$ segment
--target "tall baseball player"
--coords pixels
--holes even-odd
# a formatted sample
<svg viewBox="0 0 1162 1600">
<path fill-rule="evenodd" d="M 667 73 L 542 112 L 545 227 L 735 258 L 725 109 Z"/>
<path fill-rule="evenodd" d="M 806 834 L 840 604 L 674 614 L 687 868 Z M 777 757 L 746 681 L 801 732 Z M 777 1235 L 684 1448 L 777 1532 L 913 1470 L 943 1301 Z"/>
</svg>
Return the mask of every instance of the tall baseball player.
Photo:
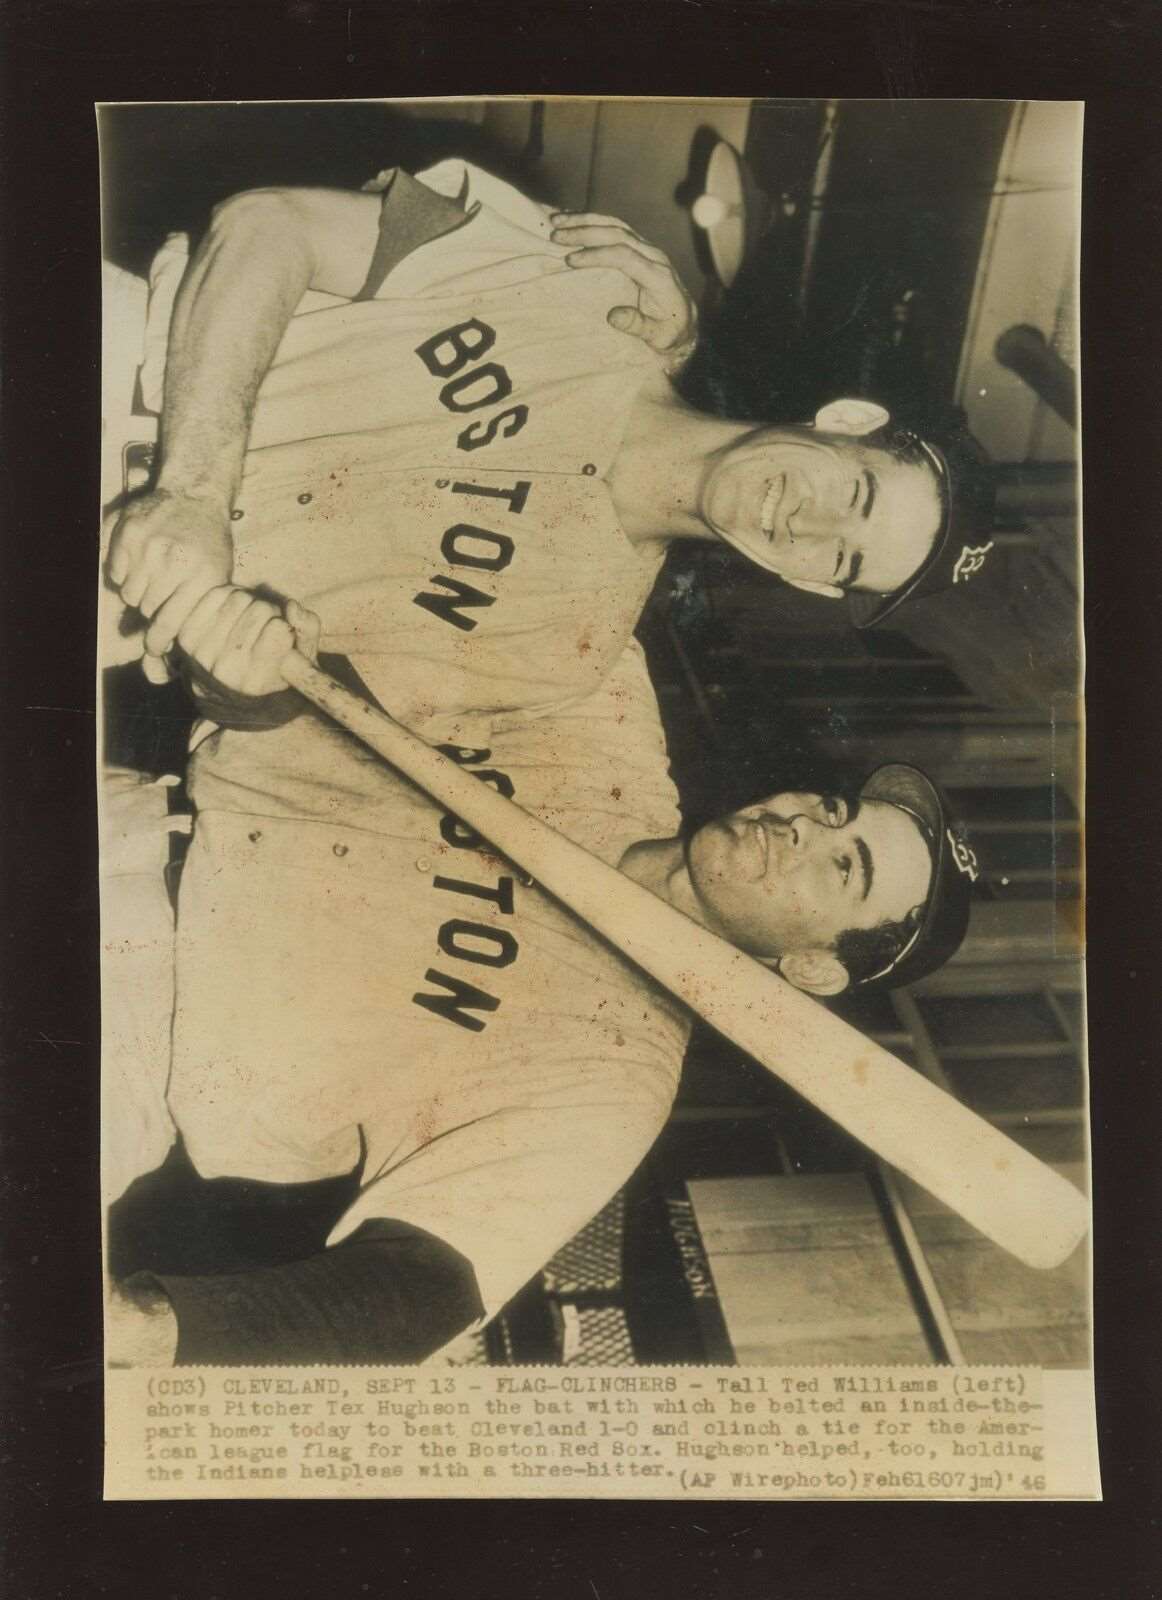
<svg viewBox="0 0 1162 1600">
<path fill-rule="evenodd" d="M 109 1269 L 122 1286 L 110 1325 L 111 1359 L 196 1362 L 411 1361 L 425 1357 L 478 1317 L 492 1315 L 626 1180 L 662 1127 L 677 1084 L 688 1029 L 684 1009 L 389 767 L 367 763 L 368 811 L 352 821 L 202 810 L 182 881 L 171 1110 L 183 1141 L 111 1209 Z M 459 718 L 452 759 L 688 915 L 774 965 L 797 986 L 826 995 L 855 982 L 909 982 L 944 959 L 964 931 L 969 884 L 936 790 L 911 768 L 881 768 L 855 797 L 779 794 L 682 839 L 642 654 L 632 646 L 597 692 L 549 717 Z M 246 678 L 246 619 L 206 663 L 224 683 Z M 291 636 L 261 600 L 265 635 Z"/>
<path fill-rule="evenodd" d="M 386 174 L 383 195 L 297 190 L 251 192 L 221 207 L 178 295 L 171 328 L 158 489 L 128 507 L 113 538 L 108 572 L 127 603 L 147 616 L 146 651 L 164 654 L 207 589 L 230 582 L 296 596 L 320 613 L 328 646 L 347 655 L 396 718 L 413 727 L 432 706 L 434 666 L 443 708 L 537 709 L 599 684 L 621 652 L 671 541 L 719 539 L 798 586 L 835 596 L 850 592 L 860 620 L 878 620 L 897 604 L 940 583 L 969 581 L 988 549 L 960 540 L 964 516 L 977 513 L 975 480 L 930 444 L 889 433 L 887 412 L 863 400 L 839 401 L 820 410 L 813 428 L 757 429 L 694 412 L 675 395 L 654 344 L 684 340 L 687 311 L 663 256 L 612 222 L 582 218 L 553 225 L 550 212 L 464 163 L 446 162 L 417 179 Z M 637 276 L 638 307 L 626 307 L 624 269 Z"/>
</svg>

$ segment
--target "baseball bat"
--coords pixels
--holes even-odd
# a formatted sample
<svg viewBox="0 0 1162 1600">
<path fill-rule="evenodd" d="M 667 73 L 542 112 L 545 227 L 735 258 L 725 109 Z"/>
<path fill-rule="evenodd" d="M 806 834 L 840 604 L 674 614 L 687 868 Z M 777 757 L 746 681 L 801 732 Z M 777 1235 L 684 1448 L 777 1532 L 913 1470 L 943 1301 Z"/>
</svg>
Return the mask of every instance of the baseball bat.
<svg viewBox="0 0 1162 1600">
<path fill-rule="evenodd" d="M 475 830 L 679 999 L 887 1162 L 932 1193 L 999 1245 L 1033 1268 L 1050 1269 L 1068 1258 L 1088 1229 L 1089 1203 L 1073 1185 L 967 1107 L 777 975 L 471 775 L 379 710 L 360 699 L 295 651 L 282 666 L 288 683 Z"/>
</svg>

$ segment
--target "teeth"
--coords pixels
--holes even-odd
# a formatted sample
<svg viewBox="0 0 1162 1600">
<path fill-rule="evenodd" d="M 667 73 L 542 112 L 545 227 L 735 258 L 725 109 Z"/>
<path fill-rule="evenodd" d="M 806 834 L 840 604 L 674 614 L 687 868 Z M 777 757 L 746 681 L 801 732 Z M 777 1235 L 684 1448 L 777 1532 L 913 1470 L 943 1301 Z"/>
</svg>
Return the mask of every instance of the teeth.
<svg viewBox="0 0 1162 1600">
<path fill-rule="evenodd" d="M 779 492 L 782 480 L 778 478 L 770 482 L 763 500 L 760 515 L 760 526 L 764 534 L 771 535 L 774 528 L 774 516 L 779 497 Z"/>
<path fill-rule="evenodd" d="M 769 839 L 765 828 L 762 822 L 757 820 L 754 824 L 757 834 L 757 841 L 761 858 L 761 870 L 765 873 L 769 854 Z"/>
</svg>

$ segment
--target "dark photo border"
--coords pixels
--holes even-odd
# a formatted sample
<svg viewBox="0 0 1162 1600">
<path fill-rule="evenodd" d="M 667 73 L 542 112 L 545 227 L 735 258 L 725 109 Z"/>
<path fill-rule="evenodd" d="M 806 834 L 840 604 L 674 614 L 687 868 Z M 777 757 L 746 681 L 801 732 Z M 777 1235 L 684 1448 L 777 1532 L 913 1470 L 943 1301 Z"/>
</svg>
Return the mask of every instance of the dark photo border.
<svg viewBox="0 0 1162 1600">
<path fill-rule="evenodd" d="M 395 3 L 12 0 L 0 16 L 4 163 L 0 301 L 4 506 L 3 632 L 4 1108 L 4 1583 L 15 1598 L 94 1594 L 178 1597 L 402 1595 L 561 1600 L 666 1595 L 724 1600 L 1048 1593 L 1098 1600 L 1153 1592 L 1151 1507 L 1158 1506 L 1157 1058 L 1162 1019 L 1157 978 L 1158 816 L 1162 462 L 1157 444 L 1162 261 L 1158 49 L 1162 12 L 1149 3 L 928 4 L 722 0 L 558 4 L 399 0 Z M 1096 1195 L 1096 1335 L 1104 1504 L 1010 1506 L 493 1502 L 102 1504 L 97 1074 L 98 1003 L 91 543 L 97 484 L 99 234 L 95 100 L 370 98 L 388 92 L 909 96 L 1085 99 L 1086 115 L 1082 321 L 1088 663 L 1090 1036 Z"/>
</svg>

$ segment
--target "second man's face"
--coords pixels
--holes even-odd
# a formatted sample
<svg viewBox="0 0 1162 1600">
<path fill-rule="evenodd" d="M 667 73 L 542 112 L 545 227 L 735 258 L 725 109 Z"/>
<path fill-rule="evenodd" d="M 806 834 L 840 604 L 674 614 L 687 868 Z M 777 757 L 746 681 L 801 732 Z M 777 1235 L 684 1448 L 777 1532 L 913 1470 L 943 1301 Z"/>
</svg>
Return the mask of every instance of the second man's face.
<svg viewBox="0 0 1162 1600">
<path fill-rule="evenodd" d="M 885 594 L 893 592 L 911 577 L 930 552 L 941 518 L 940 490 L 928 465 L 899 462 L 882 449 L 851 436 L 790 429 L 761 429 L 713 457 L 701 486 L 699 510 L 709 529 L 745 556 L 790 582 Z"/>
<path fill-rule="evenodd" d="M 806 949 L 831 949 L 840 933 L 850 929 L 871 929 L 886 921 L 901 921 L 928 897 L 932 870 L 931 854 L 916 820 L 899 806 L 866 799 L 853 816 L 841 798 L 787 791 L 707 825 L 690 840 L 686 866 L 706 924 L 750 954 L 768 958 Z"/>
</svg>

